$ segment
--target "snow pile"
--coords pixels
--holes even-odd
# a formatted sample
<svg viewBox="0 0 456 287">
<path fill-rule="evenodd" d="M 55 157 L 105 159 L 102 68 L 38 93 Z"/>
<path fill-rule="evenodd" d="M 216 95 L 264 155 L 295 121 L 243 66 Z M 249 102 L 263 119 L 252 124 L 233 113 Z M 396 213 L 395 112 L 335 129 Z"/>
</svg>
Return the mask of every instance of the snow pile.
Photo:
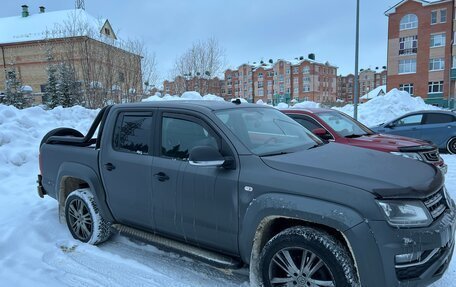
<svg viewBox="0 0 456 287">
<path fill-rule="evenodd" d="M 19 110 L 12 106 L 0 105 L 0 174 L 4 174 L 10 169 L 6 166 L 11 164 L 16 166 L 20 166 L 25 163 L 37 159 L 39 143 L 44 135 L 50 130 L 62 126 L 74 128 L 83 132 L 87 131 L 98 111 L 86 109 L 82 107 L 78 106 L 67 108 L 58 107 L 50 111 L 46 111 L 40 107 L 35 107 Z"/>
<path fill-rule="evenodd" d="M 204 95 L 203 98 L 204 100 L 219 101 L 226 101 L 221 97 L 216 95 L 210 94 L 206 94 L 208 95 Z"/>
<path fill-rule="evenodd" d="M 296 103 L 292 108 L 300 109 L 313 108 L 321 108 L 321 105 L 322 104 L 311 101 L 302 101 L 304 102 Z"/>
<path fill-rule="evenodd" d="M 372 126 L 387 122 L 405 114 L 410 112 L 422 110 L 435 110 L 441 108 L 426 104 L 421 97 L 412 97 L 407 91 L 400 91 L 396 89 L 393 89 L 383 96 L 374 98 L 366 103 L 358 105 L 358 120 L 368 126 Z M 340 108 L 333 108 L 352 116 L 354 113 L 354 106 L 350 104 Z"/>
<path fill-rule="evenodd" d="M 203 98 L 198 92 L 192 91 L 188 91 L 183 93 L 180 98 L 182 99 L 189 100 L 202 100 Z"/>
<path fill-rule="evenodd" d="M 367 100 L 375 98 L 379 96 L 383 96 L 386 92 L 386 85 L 381 85 L 383 86 L 379 86 L 368 93 L 364 95 L 361 97 L 359 98 L 362 99 Z"/>
<path fill-rule="evenodd" d="M 290 106 L 288 104 L 281 102 L 282 103 L 278 103 L 276 107 L 275 105 L 276 108 L 281 109 L 286 109 Z"/>
</svg>

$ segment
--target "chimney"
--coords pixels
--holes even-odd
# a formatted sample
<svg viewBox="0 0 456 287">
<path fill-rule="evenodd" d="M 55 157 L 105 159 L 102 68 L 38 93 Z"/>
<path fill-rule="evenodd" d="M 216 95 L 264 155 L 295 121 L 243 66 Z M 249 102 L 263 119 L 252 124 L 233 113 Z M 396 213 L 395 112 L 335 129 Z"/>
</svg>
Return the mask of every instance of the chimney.
<svg viewBox="0 0 456 287">
<path fill-rule="evenodd" d="M 22 7 L 22 17 L 28 17 L 29 15 L 28 7 L 29 6 L 25 5 L 20 6 Z"/>
<path fill-rule="evenodd" d="M 316 61 L 315 60 L 315 54 L 314 53 L 310 53 L 308 56 L 308 59 Z"/>
<path fill-rule="evenodd" d="M 39 7 L 40 13 L 45 13 L 45 7 L 44 6 L 41 6 Z"/>
</svg>

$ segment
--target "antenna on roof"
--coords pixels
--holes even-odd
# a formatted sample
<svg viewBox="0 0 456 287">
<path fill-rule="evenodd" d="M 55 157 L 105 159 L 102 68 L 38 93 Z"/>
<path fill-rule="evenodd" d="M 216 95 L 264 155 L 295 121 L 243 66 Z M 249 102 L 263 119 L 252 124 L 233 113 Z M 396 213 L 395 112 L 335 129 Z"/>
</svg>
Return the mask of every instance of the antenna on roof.
<svg viewBox="0 0 456 287">
<path fill-rule="evenodd" d="M 77 9 L 81 9 L 85 10 L 85 1 L 83 0 L 76 0 L 75 3 L 75 8 Z"/>
</svg>

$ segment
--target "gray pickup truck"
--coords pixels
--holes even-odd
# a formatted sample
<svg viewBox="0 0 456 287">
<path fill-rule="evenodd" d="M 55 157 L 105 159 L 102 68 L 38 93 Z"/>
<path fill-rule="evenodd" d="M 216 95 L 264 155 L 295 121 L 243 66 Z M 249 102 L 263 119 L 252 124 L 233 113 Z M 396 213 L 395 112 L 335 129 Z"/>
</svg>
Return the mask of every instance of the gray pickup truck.
<svg viewBox="0 0 456 287">
<path fill-rule="evenodd" d="M 333 143 L 324 143 L 306 129 L 274 108 L 249 104 L 197 101 L 173 101 L 108 106 L 101 111 L 85 136 L 73 129 L 62 128 L 51 131 L 44 137 L 40 147 L 40 174 L 38 178 L 38 192 L 40 196 L 48 195 L 58 200 L 60 220 L 66 223 L 74 239 L 93 244 L 103 243 L 113 231 L 132 236 L 168 249 L 175 250 L 223 268 L 249 267 L 251 286 L 425 286 L 441 277 L 449 265 L 454 248 L 455 206 L 446 190 L 442 173 L 432 165 L 381 152 Z"/>
</svg>

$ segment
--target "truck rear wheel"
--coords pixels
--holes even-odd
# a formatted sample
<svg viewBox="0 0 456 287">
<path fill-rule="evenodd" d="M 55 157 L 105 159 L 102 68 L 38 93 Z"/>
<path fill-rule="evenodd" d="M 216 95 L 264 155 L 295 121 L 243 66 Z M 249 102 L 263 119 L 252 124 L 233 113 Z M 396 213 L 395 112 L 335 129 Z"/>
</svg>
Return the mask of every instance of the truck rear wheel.
<svg viewBox="0 0 456 287">
<path fill-rule="evenodd" d="M 360 286 L 359 282 L 353 261 L 345 247 L 333 236 L 326 232 L 306 227 L 294 227 L 285 230 L 276 235 L 265 245 L 260 256 L 259 264 L 263 285 L 267 287 L 284 286 L 289 287 L 294 286 L 298 287 L 321 286 Z"/>
<path fill-rule="evenodd" d="M 85 136 L 82 133 L 77 130 L 70 128 L 57 128 L 48 132 L 43 138 L 40 144 L 40 148 L 50 137 L 55 136 L 66 136 L 81 137 L 81 138 Z"/>
<path fill-rule="evenodd" d="M 73 237 L 83 242 L 95 245 L 103 242 L 107 240 L 111 233 L 110 224 L 103 217 L 95 202 L 93 195 L 89 189 L 79 189 L 70 193 L 66 200 L 65 207 L 65 214 L 67 225 Z"/>
</svg>

